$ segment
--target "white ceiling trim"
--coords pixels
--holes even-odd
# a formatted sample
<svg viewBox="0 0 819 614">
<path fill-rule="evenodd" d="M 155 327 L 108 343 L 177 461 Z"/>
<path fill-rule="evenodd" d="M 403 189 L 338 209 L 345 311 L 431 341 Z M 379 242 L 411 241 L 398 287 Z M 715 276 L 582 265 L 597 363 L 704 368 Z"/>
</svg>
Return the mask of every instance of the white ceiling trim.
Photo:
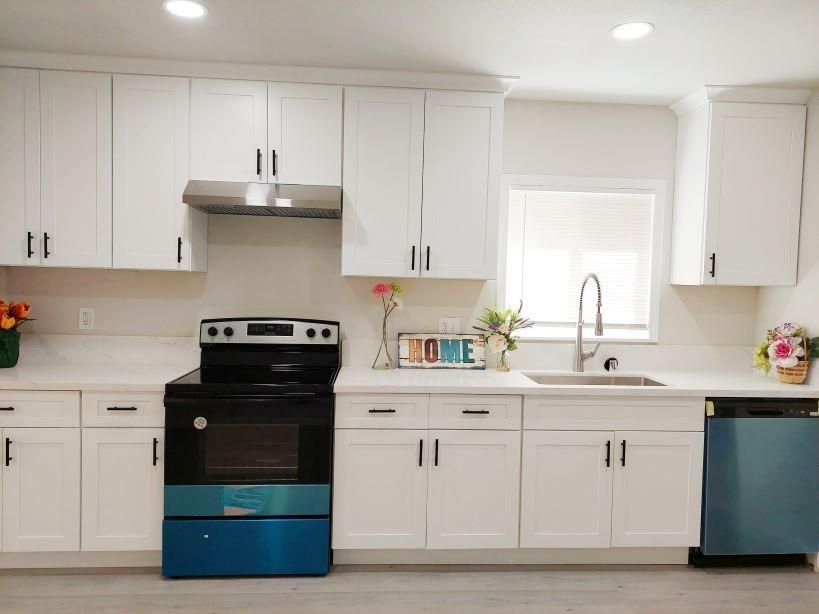
<svg viewBox="0 0 819 614">
<path fill-rule="evenodd" d="M 812 93 L 812 89 L 795 88 L 752 87 L 737 86 L 723 86 L 707 85 L 671 105 L 672 109 L 678 117 L 711 101 L 730 102 L 744 102 L 790 104 L 806 104 Z"/>
<path fill-rule="evenodd" d="M 131 74 L 270 81 L 348 85 L 398 87 L 496 92 L 508 94 L 519 78 L 515 76 L 475 75 L 358 69 L 287 66 L 256 64 L 200 62 L 106 56 L 76 55 L 8 50 L 0 50 L 0 66 L 62 70 Z"/>
</svg>

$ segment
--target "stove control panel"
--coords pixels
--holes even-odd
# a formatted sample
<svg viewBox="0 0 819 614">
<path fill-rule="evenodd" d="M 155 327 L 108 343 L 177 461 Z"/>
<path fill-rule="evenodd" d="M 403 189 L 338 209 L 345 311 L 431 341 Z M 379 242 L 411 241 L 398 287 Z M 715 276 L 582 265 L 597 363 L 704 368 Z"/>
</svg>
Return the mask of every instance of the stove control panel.
<svg viewBox="0 0 819 614">
<path fill-rule="evenodd" d="M 339 343 L 339 325 L 334 323 L 303 321 L 280 319 L 225 319 L 203 320 L 200 326 L 200 343 L 247 344 L 281 344 L 334 345 Z"/>
</svg>

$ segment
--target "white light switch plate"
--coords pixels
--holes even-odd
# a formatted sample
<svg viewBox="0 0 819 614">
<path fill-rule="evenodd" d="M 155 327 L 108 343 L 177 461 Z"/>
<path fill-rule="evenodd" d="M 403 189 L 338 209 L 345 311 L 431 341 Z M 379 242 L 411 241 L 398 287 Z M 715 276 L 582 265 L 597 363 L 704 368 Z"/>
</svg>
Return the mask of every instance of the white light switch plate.
<svg viewBox="0 0 819 614">
<path fill-rule="evenodd" d="M 443 317 L 439 319 L 439 334 L 452 334 L 457 333 L 460 329 L 460 318 L 452 317 Z"/>
<path fill-rule="evenodd" d="M 81 330 L 90 330 L 95 328 L 95 308 L 81 307 L 79 311 L 79 317 L 78 328 Z"/>
</svg>

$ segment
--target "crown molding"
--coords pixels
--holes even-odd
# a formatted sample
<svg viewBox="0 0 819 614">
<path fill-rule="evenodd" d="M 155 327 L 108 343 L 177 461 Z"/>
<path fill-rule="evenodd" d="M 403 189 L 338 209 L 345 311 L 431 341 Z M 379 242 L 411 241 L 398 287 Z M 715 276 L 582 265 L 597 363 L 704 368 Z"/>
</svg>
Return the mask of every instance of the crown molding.
<svg viewBox="0 0 819 614">
<path fill-rule="evenodd" d="M 721 86 L 707 85 L 669 106 L 678 117 L 709 102 L 746 102 L 755 103 L 806 104 L 811 94 L 812 89 L 781 88 L 734 86 Z"/>
</svg>

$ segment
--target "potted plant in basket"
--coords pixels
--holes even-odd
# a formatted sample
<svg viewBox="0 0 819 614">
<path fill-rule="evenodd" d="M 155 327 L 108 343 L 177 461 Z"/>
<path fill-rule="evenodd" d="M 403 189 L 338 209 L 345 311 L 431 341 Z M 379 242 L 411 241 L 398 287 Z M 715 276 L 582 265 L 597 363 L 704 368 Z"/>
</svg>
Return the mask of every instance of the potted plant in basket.
<svg viewBox="0 0 819 614">
<path fill-rule="evenodd" d="M 763 371 L 767 374 L 775 366 L 781 383 L 800 384 L 804 382 L 807 376 L 811 360 L 819 358 L 819 337 L 808 338 L 806 329 L 798 324 L 788 322 L 768 330 L 765 340 L 759 344 L 754 353 L 754 367 Z"/>
<path fill-rule="evenodd" d="M 18 328 L 27 321 L 32 319 L 28 317 L 32 306 L 25 302 L 16 303 L 12 302 L 7 304 L 0 299 L 0 368 L 8 368 L 16 366 L 19 358 L 20 334 Z"/>
<path fill-rule="evenodd" d="M 497 371 L 509 371 L 508 352 L 517 349 L 516 338 L 516 331 L 533 326 L 534 322 L 521 316 L 522 301 L 517 310 L 512 308 L 501 310 L 496 307 L 490 308 L 484 308 L 484 314 L 476 319 L 484 326 L 472 326 L 477 330 L 481 332 L 486 340 L 486 345 L 490 352 L 500 354 Z"/>
</svg>

